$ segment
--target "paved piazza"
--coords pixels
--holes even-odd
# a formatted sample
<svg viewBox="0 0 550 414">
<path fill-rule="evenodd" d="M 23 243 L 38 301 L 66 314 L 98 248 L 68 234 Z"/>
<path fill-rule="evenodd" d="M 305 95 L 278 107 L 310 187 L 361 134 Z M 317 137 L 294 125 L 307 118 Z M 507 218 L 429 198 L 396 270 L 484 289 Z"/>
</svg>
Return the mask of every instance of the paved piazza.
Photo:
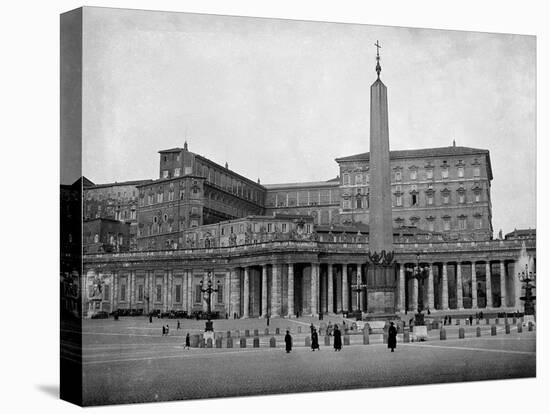
<svg viewBox="0 0 550 414">
<path fill-rule="evenodd" d="M 398 334 L 398 346 L 395 353 L 391 353 L 382 342 L 382 335 L 370 335 L 370 345 L 362 345 L 362 335 L 350 335 L 350 344 L 339 353 L 324 345 L 324 338 L 320 337 L 321 352 L 313 352 L 304 345 L 310 321 L 306 319 L 295 320 L 273 319 L 270 323 L 270 336 L 261 335 L 266 327 L 265 321 L 256 319 L 215 321 L 215 330 L 225 331 L 250 329 L 251 337 L 247 339 L 247 348 L 239 348 L 238 340 L 234 340 L 234 348 L 221 348 L 184 350 L 183 345 L 186 332 L 197 333 L 204 327 L 204 321 L 181 320 L 183 329 L 176 330 L 176 320 L 156 319 L 150 324 L 147 318 L 135 317 L 115 320 L 85 320 L 83 324 L 84 400 L 85 405 L 146 402 L 183 399 L 316 391 L 513 378 L 534 377 L 536 373 L 536 332 L 528 332 L 526 326 L 521 334 L 514 325 L 507 335 L 502 324 L 498 326 L 497 336 L 490 336 L 490 326 L 481 321 L 482 337 L 475 338 L 475 327 L 465 327 L 466 339 L 458 339 L 458 325 L 447 326 L 447 340 L 439 341 L 439 330 L 431 330 L 427 342 L 402 343 L 402 336 Z M 289 327 L 294 337 L 294 349 L 289 355 L 284 352 L 283 333 Z M 260 348 L 252 348 L 252 329 L 260 330 Z M 277 348 L 268 348 L 268 342 L 277 327 L 282 331 L 277 337 Z M 161 336 L 162 324 L 170 324 L 170 336 Z M 296 333 L 301 325 L 302 333 Z"/>
</svg>

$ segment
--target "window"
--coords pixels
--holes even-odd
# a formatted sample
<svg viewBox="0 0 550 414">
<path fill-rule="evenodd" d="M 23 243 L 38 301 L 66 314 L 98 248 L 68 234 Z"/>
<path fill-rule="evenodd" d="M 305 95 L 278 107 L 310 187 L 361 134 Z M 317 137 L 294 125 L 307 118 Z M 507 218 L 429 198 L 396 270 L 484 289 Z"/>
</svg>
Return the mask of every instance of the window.
<svg viewBox="0 0 550 414">
<path fill-rule="evenodd" d="M 481 200 L 480 192 L 476 192 L 475 195 L 475 202 L 480 202 Z"/>
<path fill-rule="evenodd" d="M 282 231 L 283 233 L 287 232 L 287 225 L 288 224 L 284 223 L 282 225 Z"/>
<path fill-rule="evenodd" d="M 168 194 L 168 201 L 174 201 L 174 192 L 172 191 L 171 190 Z"/>
<path fill-rule="evenodd" d="M 125 301 L 126 299 L 126 286 L 125 284 L 121 284 L 120 288 L 120 299 L 121 301 Z"/>
<path fill-rule="evenodd" d="M 444 167 L 441 171 L 441 175 L 443 179 L 447 179 L 449 175 L 449 172 L 448 167 Z"/>
<path fill-rule="evenodd" d="M 180 303 L 181 301 L 181 285 L 177 284 L 176 286 L 175 293 L 175 299 L 176 303 Z"/>
<path fill-rule="evenodd" d="M 362 201 L 361 197 L 357 197 L 356 200 L 356 207 L 357 209 L 361 209 L 362 207 Z"/>
<path fill-rule="evenodd" d="M 175 168 L 174 171 L 174 175 L 175 177 L 179 177 L 181 173 L 181 168 L 177 167 L 179 168 Z"/>
<path fill-rule="evenodd" d="M 167 170 L 163 170 L 162 175 L 163 178 L 165 179 L 169 177 L 169 171 Z"/>
<path fill-rule="evenodd" d="M 179 196 L 181 201 L 182 200 L 184 199 L 185 192 L 184 190 L 180 190 Z"/>
<path fill-rule="evenodd" d="M 463 204 L 464 202 L 465 204 L 465 194 L 463 193 L 459 193 L 459 203 Z"/>
<path fill-rule="evenodd" d="M 168 218 L 167 214 L 164 214 L 163 219 L 164 222 L 167 222 Z"/>
<path fill-rule="evenodd" d="M 433 169 L 430 169 L 426 170 L 426 175 L 427 179 L 433 179 Z"/>
<path fill-rule="evenodd" d="M 136 210 L 134 209 L 132 209 L 131 214 L 131 218 L 132 220 L 136 220 Z"/>
<path fill-rule="evenodd" d="M 311 224 L 306 224 L 306 233 L 311 233 Z"/>
<path fill-rule="evenodd" d="M 416 206 L 418 203 L 418 199 L 417 194 L 412 194 L 411 197 L 411 204 L 412 206 Z"/>
<path fill-rule="evenodd" d="M 163 194 L 164 193 L 160 192 L 158 193 L 157 194 L 157 203 L 162 203 L 163 201 Z"/>
<path fill-rule="evenodd" d="M 481 229 L 482 227 L 482 217 L 476 217 L 475 220 L 475 228 L 477 229 Z"/>
<path fill-rule="evenodd" d="M 395 174 L 395 181 L 401 181 L 402 177 L 401 171 L 396 171 Z"/>
<path fill-rule="evenodd" d="M 369 182 L 369 175 L 367 172 L 365 175 L 365 184 L 368 184 Z"/>
<path fill-rule="evenodd" d="M 343 185 L 350 185 L 350 175 L 348 174 L 344 174 L 343 177 Z"/>
<path fill-rule="evenodd" d="M 458 177 L 460 178 L 464 177 L 464 167 L 460 166 L 458 168 Z"/>
<path fill-rule="evenodd" d="M 429 205 L 433 205 L 433 201 L 434 199 L 432 194 L 429 194 L 427 197 L 427 204 Z"/>
<path fill-rule="evenodd" d="M 448 204 L 449 202 L 449 194 L 445 193 L 443 195 L 443 204 Z"/>
<path fill-rule="evenodd" d="M 110 299 L 110 286 L 108 285 L 104 285 L 103 288 L 103 300 L 105 301 L 109 301 Z"/>
<path fill-rule="evenodd" d="M 403 202 L 402 201 L 402 195 L 398 195 L 397 197 L 396 195 L 396 206 L 402 206 Z"/>
<path fill-rule="evenodd" d="M 480 175 L 480 168 L 476 166 L 476 167 L 473 168 L 473 173 L 474 177 L 479 177 Z"/>
<path fill-rule="evenodd" d="M 151 194 L 149 194 L 148 197 L 148 203 L 149 205 L 153 204 L 154 200 L 154 196 Z"/>
<path fill-rule="evenodd" d="M 139 286 L 138 284 L 138 301 L 143 301 L 144 297 L 144 285 L 140 284 Z"/>
<path fill-rule="evenodd" d="M 197 227 L 198 225 L 198 221 L 196 220 L 191 220 L 190 227 Z"/>
<path fill-rule="evenodd" d="M 356 174 L 355 179 L 355 185 L 361 185 L 362 183 L 362 174 Z"/>
<path fill-rule="evenodd" d="M 465 230 L 466 228 L 466 218 L 464 217 L 459 217 L 458 223 L 459 229 L 460 230 Z"/>
<path fill-rule="evenodd" d="M 417 178 L 417 171 L 418 170 L 414 169 L 410 171 L 410 179 L 412 180 L 416 180 Z"/>
<path fill-rule="evenodd" d="M 162 300 L 162 285 L 158 284 L 156 286 L 156 302 L 161 302 Z"/>
<path fill-rule="evenodd" d="M 350 209 L 350 200 L 343 200 L 342 205 L 344 210 L 345 209 Z"/>
<path fill-rule="evenodd" d="M 451 223 L 450 224 L 450 219 L 444 219 L 444 231 L 449 231 L 451 227 L 450 225 Z"/>
<path fill-rule="evenodd" d="M 428 220 L 428 230 L 432 232 L 435 231 L 435 225 L 434 220 L 430 220 L 429 222 Z"/>
<path fill-rule="evenodd" d="M 217 294 L 217 302 L 218 304 L 222 304 L 224 303 L 223 298 L 223 285 L 220 283 L 217 288 L 218 289 Z"/>
<path fill-rule="evenodd" d="M 268 223 L 267 228 L 267 232 L 272 232 L 272 223 Z"/>
<path fill-rule="evenodd" d="M 202 297 L 201 287 L 199 283 L 198 285 L 195 286 L 195 303 L 201 303 Z"/>
<path fill-rule="evenodd" d="M 94 236 L 94 243 L 99 243 L 99 236 L 100 235 L 96 234 Z"/>
</svg>

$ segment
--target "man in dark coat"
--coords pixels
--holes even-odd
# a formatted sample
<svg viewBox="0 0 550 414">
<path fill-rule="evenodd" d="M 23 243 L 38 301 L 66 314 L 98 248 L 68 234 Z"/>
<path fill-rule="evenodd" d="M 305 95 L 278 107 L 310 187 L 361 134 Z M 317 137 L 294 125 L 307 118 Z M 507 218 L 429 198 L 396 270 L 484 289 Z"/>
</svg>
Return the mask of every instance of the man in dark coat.
<svg viewBox="0 0 550 414">
<path fill-rule="evenodd" d="M 186 335 L 185 342 L 184 350 L 185 349 L 190 349 L 190 336 L 188 332 Z"/>
<path fill-rule="evenodd" d="M 388 348 L 390 348 L 392 353 L 396 347 L 397 339 L 397 330 L 393 322 L 390 322 L 390 326 L 388 330 Z"/>
<path fill-rule="evenodd" d="M 292 349 L 292 338 L 289 332 L 289 330 L 286 331 L 285 339 L 284 337 L 285 343 L 286 353 L 289 353 Z"/>
<path fill-rule="evenodd" d="M 311 345 L 312 351 L 318 350 L 320 349 L 319 347 L 318 336 L 317 332 L 315 328 L 314 327 L 311 336 Z"/>
<path fill-rule="evenodd" d="M 471 314 L 469 317 L 469 322 L 471 326 L 473 323 L 473 317 Z"/>
<path fill-rule="evenodd" d="M 334 343 L 334 350 L 336 351 L 340 351 L 342 348 L 341 332 L 338 327 L 338 325 L 334 325 L 333 335 L 334 339 L 333 341 Z"/>
</svg>

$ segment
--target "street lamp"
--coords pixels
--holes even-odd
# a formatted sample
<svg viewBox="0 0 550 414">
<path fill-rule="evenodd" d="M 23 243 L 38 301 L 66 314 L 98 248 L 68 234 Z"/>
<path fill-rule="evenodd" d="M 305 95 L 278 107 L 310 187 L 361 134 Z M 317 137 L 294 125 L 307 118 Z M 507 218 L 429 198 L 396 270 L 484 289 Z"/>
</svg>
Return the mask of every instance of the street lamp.
<svg viewBox="0 0 550 414">
<path fill-rule="evenodd" d="M 530 283 L 534 282 L 536 278 L 536 272 L 530 271 L 528 269 L 528 264 L 526 264 L 524 271 L 518 273 L 518 277 L 520 282 L 524 284 L 523 289 L 525 289 L 525 295 L 520 297 L 520 300 L 524 301 L 524 315 L 535 315 L 535 306 L 534 302 L 536 298 L 532 291 L 536 287 Z"/>
<path fill-rule="evenodd" d="M 406 267 L 406 271 L 411 275 L 408 276 L 409 280 L 411 278 L 416 279 L 419 283 L 422 282 L 423 290 L 424 293 L 424 284 L 423 282 L 426 277 L 426 272 L 429 268 L 429 266 L 420 266 L 420 253 L 416 253 L 416 265 L 413 267 Z M 418 308 L 419 312 L 423 310 L 423 300 L 418 299 L 419 304 Z M 408 301 L 408 293 L 405 296 L 406 301 L 405 308 L 405 312 L 407 312 L 409 306 Z M 407 292 L 408 290 L 408 284 L 406 284 Z"/>
<path fill-rule="evenodd" d="M 360 307 L 360 295 L 363 290 L 367 287 L 367 285 L 362 283 L 362 282 L 359 270 L 357 273 L 356 283 L 351 285 L 352 289 L 352 291 L 356 292 L 357 298 L 357 308 L 361 312 L 361 316 L 363 311 Z"/>
<path fill-rule="evenodd" d="M 211 296 L 213 292 L 218 292 L 220 284 L 219 279 L 216 284 L 217 288 L 212 288 L 211 272 L 208 272 L 208 276 L 207 287 L 203 289 L 203 280 L 200 281 L 200 286 L 201 292 L 207 294 L 203 297 L 207 300 L 207 320 L 205 330 L 206 332 L 213 331 L 213 324 L 211 320 Z"/>
</svg>

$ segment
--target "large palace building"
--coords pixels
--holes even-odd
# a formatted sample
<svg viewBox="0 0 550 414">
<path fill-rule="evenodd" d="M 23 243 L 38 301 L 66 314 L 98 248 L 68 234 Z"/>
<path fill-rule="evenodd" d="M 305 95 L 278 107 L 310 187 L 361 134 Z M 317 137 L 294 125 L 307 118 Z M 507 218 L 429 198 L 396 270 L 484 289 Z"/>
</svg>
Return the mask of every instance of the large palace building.
<svg viewBox="0 0 550 414">
<path fill-rule="evenodd" d="M 362 312 L 366 316 L 372 313 L 394 315 L 407 310 L 429 309 L 433 312 L 472 309 L 521 310 L 521 287 L 517 276 L 522 270 L 535 268 L 536 244 L 534 232 L 520 231 L 493 240 L 491 193 L 492 169 L 488 150 L 453 145 L 436 148 L 390 151 L 382 145 L 375 154 L 365 153 L 337 158 L 340 174 L 325 181 L 263 185 L 258 180 L 252 180 L 189 150 L 187 142 L 182 147 L 160 151 L 159 179 L 97 185 L 83 178 L 85 304 L 84 314 L 90 315 L 99 310 L 136 309 L 147 313 L 154 310 L 183 310 L 189 313 L 207 309 L 199 283 L 209 278 L 220 287 L 213 296 L 212 309 L 232 317 L 291 317 L 302 314 Z M 392 251 L 390 276 L 384 281 L 382 290 L 391 292 L 376 307 L 371 306 L 381 293 L 368 287 L 378 286 L 368 245 L 380 231 L 387 232 Z M 387 123 L 387 107 L 383 100 L 371 99 L 371 152 L 379 134 L 373 130 L 373 113 Z M 390 226 L 380 227 L 381 194 L 388 201 L 385 208 Z M 375 161 L 389 159 L 389 179 Z M 371 95 L 386 91 L 378 78 L 371 90 Z M 372 182 L 385 177 L 388 185 L 376 186 Z M 371 235 L 369 229 L 375 225 L 377 230 Z"/>
</svg>

